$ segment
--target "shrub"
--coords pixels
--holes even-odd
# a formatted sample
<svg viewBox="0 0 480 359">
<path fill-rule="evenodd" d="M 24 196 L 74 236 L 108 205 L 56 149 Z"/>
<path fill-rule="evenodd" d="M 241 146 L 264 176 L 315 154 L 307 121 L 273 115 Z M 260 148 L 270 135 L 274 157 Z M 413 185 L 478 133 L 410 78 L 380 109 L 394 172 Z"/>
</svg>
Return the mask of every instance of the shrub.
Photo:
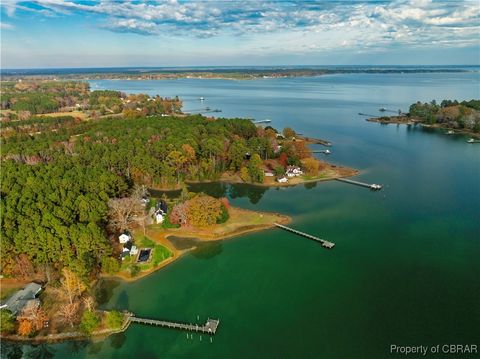
<svg viewBox="0 0 480 359">
<path fill-rule="evenodd" d="M 122 326 L 124 317 L 123 314 L 115 310 L 108 312 L 106 316 L 106 323 L 109 328 L 114 329 L 120 328 Z"/>
<path fill-rule="evenodd" d="M 85 311 L 82 316 L 80 327 L 81 331 L 88 335 L 91 335 L 93 331 L 97 328 L 100 322 L 100 318 L 94 312 L 90 311 Z"/>
</svg>

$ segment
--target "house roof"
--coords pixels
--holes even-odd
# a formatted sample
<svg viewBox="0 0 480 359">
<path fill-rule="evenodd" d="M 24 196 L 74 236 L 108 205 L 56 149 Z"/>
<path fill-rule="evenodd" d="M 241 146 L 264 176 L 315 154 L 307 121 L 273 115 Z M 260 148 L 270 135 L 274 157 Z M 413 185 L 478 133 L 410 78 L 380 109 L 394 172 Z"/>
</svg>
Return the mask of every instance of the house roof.
<svg viewBox="0 0 480 359">
<path fill-rule="evenodd" d="M 22 310 L 28 302 L 35 299 L 37 294 L 42 290 L 42 286 L 36 283 L 31 282 L 26 286 L 22 289 L 13 294 L 0 308 L 5 308 L 9 310 L 14 314 L 16 314 Z"/>
<path fill-rule="evenodd" d="M 129 241 L 125 243 L 123 247 L 125 249 L 131 250 L 133 243 L 130 241 Z"/>
</svg>

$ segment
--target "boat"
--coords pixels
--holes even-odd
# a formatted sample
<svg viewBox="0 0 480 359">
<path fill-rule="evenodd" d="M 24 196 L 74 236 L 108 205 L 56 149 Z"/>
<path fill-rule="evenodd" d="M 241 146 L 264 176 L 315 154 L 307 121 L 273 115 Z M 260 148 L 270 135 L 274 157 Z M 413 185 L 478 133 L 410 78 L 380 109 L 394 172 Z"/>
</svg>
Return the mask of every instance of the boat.
<svg viewBox="0 0 480 359">
<path fill-rule="evenodd" d="M 471 139 L 467 140 L 467 143 L 475 143 L 476 142 L 474 138 L 469 138 Z"/>
<path fill-rule="evenodd" d="M 200 101 L 204 101 L 204 97 L 200 97 L 199 99 Z"/>
<path fill-rule="evenodd" d="M 205 109 L 206 111 L 210 111 L 212 109 L 210 107 L 206 107 Z"/>
<path fill-rule="evenodd" d="M 383 107 L 379 109 L 380 112 L 384 112 L 388 110 L 387 109 Z"/>
<path fill-rule="evenodd" d="M 454 131 L 453 130 L 449 130 L 445 133 L 448 135 L 453 135 L 454 133 Z"/>
</svg>

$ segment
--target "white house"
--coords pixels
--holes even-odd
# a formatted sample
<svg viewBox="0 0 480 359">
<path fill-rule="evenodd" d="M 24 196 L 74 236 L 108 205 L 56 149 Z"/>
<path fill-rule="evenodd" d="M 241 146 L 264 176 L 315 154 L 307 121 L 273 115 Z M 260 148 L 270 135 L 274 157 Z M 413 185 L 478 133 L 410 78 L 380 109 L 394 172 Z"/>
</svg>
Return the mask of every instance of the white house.
<svg viewBox="0 0 480 359">
<path fill-rule="evenodd" d="M 303 171 L 297 166 L 288 166 L 287 168 L 286 175 L 289 177 L 294 177 L 298 176 L 303 175 Z"/>
<path fill-rule="evenodd" d="M 119 243 L 124 244 L 130 241 L 131 240 L 131 236 L 128 234 L 124 233 L 119 236 Z"/>
<path fill-rule="evenodd" d="M 158 212 L 155 215 L 156 223 L 159 224 L 163 223 L 164 219 L 164 215 Z"/>
<path fill-rule="evenodd" d="M 288 182 L 288 179 L 285 177 L 281 177 L 276 180 L 280 183 L 284 183 Z"/>
<path fill-rule="evenodd" d="M 275 175 L 273 173 L 269 171 L 265 171 L 264 174 L 266 177 L 272 177 Z"/>
</svg>

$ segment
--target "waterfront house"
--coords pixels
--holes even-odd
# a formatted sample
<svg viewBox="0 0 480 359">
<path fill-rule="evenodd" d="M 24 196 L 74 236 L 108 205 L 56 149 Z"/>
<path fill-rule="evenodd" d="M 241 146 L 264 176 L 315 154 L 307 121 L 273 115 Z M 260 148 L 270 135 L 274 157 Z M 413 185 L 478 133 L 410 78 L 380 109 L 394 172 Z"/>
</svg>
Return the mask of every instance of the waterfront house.
<svg viewBox="0 0 480 359">
<path fill-rule="evenodd" d="M 277 182 L 281 183 L 285 183 L 289 181 L 288 180 L 284 175 L 283 177 L 277 178 Z"/>
<path fill-rule="evenodd" d="M 37 297 L 42 290 L 42 286 L 36 283 L 31 282 L 22 289 L 18 291 L 8 298 L 6 302 L 0 305 L 0 309 L 6 309 L 10 311 L 13 315 L 17 315 L 19 313 L 27 306 L 36 306 L 40 305 L 40 301 Z"/>
<path fill-rule="evenodd" d="M 294 177 L 298 176 L 303 175 L 303 171 L 297 166 L 288 166 L 285 174 L 289 177 Z"/>
</svg>

